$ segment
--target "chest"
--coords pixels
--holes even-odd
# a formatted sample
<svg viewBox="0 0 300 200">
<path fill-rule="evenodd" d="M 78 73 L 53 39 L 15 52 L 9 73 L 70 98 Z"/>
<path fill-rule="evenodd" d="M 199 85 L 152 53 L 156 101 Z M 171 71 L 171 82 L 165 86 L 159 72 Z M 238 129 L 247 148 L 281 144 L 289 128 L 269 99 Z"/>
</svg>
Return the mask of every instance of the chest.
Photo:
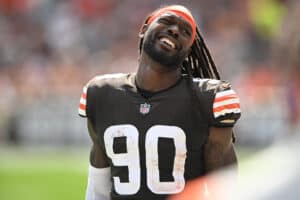
<svg viewBox="0 0 300 200">
<path fill-rule="evenodd" d="M 178 146 L 187 144 L 188 149 L 200 149 L 205 140 L 208 133 L 208 126 L 192 100 L 191 95 L 186 91 L 179 92 L 175 91 L 157 95 L 150 99 L 146 99 L 139 95 L 126 92 L 126 91 L 115 90 L 108 93 L 106 97 L 99 100 L 96 111 L 95 125 L 97 132 L 103 140 L 112 141 L 108 146 L 112 146 L 115 152 L 128 152 L 128 149 L 137 145 L 142 152 L 146 151 L 146 147 L 159 147 L 159 153 L 166 152 L 164 149 L 173 149 Z"/>
<path fill-rule="evenodd" d="M 102 103 L 97 112 L 96 123 L 97 131 L 104 145 L 106 153 L 111 162 L 112 172 L 115 176 L 120 177 L 121 182 L 136 183 L 133 187 L 127 188 L 126 192 L 130 189 L 136 187 L 136 191 L 150 190 L 155 193 L 160 193 L 164 183 L 168 182 L 170 191 L 175 190 L 177 186 L 181 184 L 184 178 L 195 177 L 202 173 L 202 149 L 208 134 L 208 126 L 202 116 L 193 104 L 192 98 L 188 92 L 181 92 L 179 96 L 177 92 L 172 92 L 155 96 L 150 99 L 145 99 L 137 95 L 131 95 L 125 92 L 109 94 Z M 131 179 L 131 175 L 138 178 L 136 180 Z M 119 186 L 117 184 L 114 189 L 118 190 Z M 173 173 L 180 174 L 174 177 Z M 140 190 L 140 187 L 145 189 Z"/>
</svg>

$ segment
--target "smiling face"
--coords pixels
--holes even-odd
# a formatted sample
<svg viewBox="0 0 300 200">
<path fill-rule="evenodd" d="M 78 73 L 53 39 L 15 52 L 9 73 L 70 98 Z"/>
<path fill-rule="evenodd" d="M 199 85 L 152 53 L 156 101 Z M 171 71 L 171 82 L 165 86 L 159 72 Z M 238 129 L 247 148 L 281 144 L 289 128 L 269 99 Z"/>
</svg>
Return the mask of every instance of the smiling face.
<svg viewBox="0 0 300 200">
<path fill-rule="evenodd" d="M 169 68 L 177 69 L 181 64 L 189 53 L 193 41 L 192 36 L 192 28 L 190 24 L 186 20 L 174 13 L 170 12 L 162 14 L 158 17 L 149 25 L 144 25 L 140 34 L 144 39 L 143 43 L 142 50 L 150 56 L 154 60 Z"/>
</svg>

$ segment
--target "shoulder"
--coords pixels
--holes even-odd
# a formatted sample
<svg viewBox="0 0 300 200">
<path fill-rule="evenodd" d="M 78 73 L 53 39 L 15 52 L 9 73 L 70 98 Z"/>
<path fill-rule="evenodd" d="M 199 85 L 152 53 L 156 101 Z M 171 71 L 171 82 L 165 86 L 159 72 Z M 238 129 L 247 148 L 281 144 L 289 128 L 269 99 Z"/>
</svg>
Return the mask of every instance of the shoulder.
<svg viewBox="0 0 300 200">
<path fill-rule="evenodd" d="M 122 74 L 120 73 L 116 74 L 108 74 L 96 76 L 90 80 L 84 85 L 82 94 L 80 100 L 79 108 L 78 109 L 79 115 L 83 117 L 87 117 L 87 116 L 94 111 L 92 111 L 93 105 L 96 105 L 99 98 L 103 98 L 106 94 L 107 88 L 119 88 L 122 84 L 123 86 L 130 75 L 131 74 Z"/>
<path fill-rule="evenodd" d="M 199 92 L 210 92 L 214 94 L 224 91 L 229 90 L 231 89 L 231 85 L 228 81 L 222 80 L 212 79 L 208 79 L 194 78 L 193 81 L 194 85 L 201 91 Z"/>
<path fill-rule="evenodd" d="M 122 84 L 126 80 L 129 75 L 130 74 L 120 73 L 116 73 L 114 74 L 109 74 L 99 75 L 94 77 L 90 80 L 88 82 L 85 86 L 87 89 L 90 88 L 100 88 L 106 86 L 112 86 L 117 85 L 115 86 Z"/>
<path fill-rule="evenodd" d="M 241 113 L 240 104 L 240 100 L 238 95 L 232 87 L 228 81 L 211 79 L 204 79 L 194 78 L 193 82 L 196 87 L 201 94 L 206 94 L 205 96 L 207 100 L 206 104 L 210 114 L 212 121 L 212 126 L 223 127 L 228 127 L 233 126 L 240 117 Z"/>
</svg>

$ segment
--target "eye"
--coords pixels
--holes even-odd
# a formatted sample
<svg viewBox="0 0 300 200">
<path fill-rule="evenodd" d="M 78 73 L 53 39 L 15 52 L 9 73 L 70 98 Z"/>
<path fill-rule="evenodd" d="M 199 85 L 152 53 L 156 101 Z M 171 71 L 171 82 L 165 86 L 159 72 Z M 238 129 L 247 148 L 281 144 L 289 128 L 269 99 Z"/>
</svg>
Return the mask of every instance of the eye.
<svg viewBox="0 0 300 200">
<path fill-rule="evenodd" d="M 191 36 L 191 31 L 187 29 L 184 28 L 182 32 L 187 35 L 190 36 Z"/>
<path fill-rule="evenodd" d="M 165 18 L 161 18 L 160 20 L 159 18 L 159 22 L 166 25 L 171 25 L 172 23 L 169 19 Z"/>
</svg>

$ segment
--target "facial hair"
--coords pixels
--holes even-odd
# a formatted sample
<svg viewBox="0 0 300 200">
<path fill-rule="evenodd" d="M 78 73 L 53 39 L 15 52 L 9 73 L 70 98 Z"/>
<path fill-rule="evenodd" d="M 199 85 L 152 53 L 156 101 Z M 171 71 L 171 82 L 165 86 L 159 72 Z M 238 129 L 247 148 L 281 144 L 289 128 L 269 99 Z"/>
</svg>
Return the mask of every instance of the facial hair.
<svg viewBox="0 0 300 200">
<path fill-rule="evenodd" d="M 179 68 L 186 57 L 186 52 L 179 50 L 178 50 L 176 54 L 170 55 L 167 54 L 169 53 L 164 51 L 156 48 L 155 45 L 156 40 L 155 37 L 148 37 L 146 40 L 146 37 L 143 43 L 143 49 L 152 59 L 161 64 L 167 67 L 167 68 L 175 70 Z"/>
</svg>

